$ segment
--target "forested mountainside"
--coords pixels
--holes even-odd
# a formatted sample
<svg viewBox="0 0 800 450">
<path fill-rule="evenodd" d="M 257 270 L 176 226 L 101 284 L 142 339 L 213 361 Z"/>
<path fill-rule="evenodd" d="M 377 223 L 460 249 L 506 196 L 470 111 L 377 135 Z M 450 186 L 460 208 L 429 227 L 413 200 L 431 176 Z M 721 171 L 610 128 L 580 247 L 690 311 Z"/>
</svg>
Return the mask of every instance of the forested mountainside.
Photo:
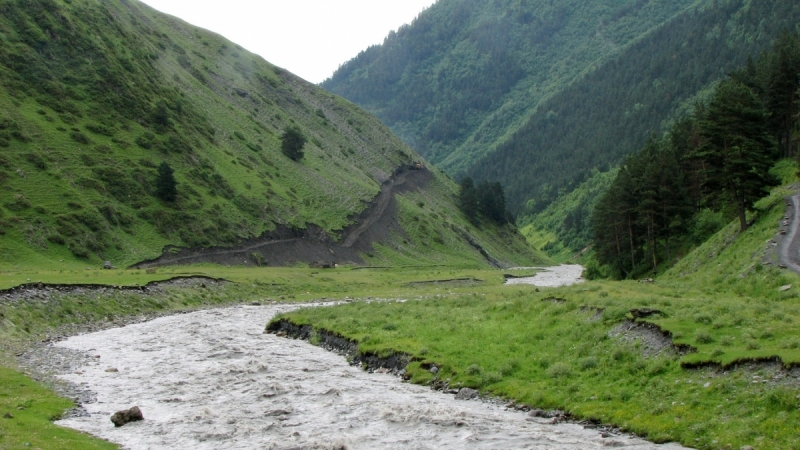
<svg viewBox="0 0 800 450">
<path fill-rule="evenodd" d="M 232 246 L 280 227 L 296 231 L 314 224 L 335 241 L 381 191 L 381 185 L 399 168 L 422 160 L 375 118 L 354 105 L 296 77 L 215 34 L 160 13 L 134 0 L 0 0 L 0 258 L 8 263 L 41 262 L 70 258 L 89 262 L 108 259 L 121 266 L 157 256 L 166 245 L 189 247 Z M 484 261 L 480 247 L 497 259 L 519 263 L 531 260 L 529 249 L 513 228 L 484 225 L 482 230 L 469 224 L 454 205 L 456 184 L 435 170 L 427 189 L 408 192 L 399 199 L 397 218 L 406 235 L 389 236 L 373 257 L 387 261 L 399 256 L 425 262 L 454 256 L 467 261 Z"/>
<path fill-rule="evenodd" d="M 468 172 L 474 177 L 501 180 L 507 192 L 509 207 L 519 215 L 533 214 L 546 208 L 561 191 L 569 191 L 587 177 L 592 169 L 616 165 L 624 155 L 638 151 L 652 134 L 664 132 L 671 121 L 682 115 L 718 81 L 769 46 L 782 30 L 793 30 L 800 21 L 800 4 L 792 1 L 754 0 L 729 0 L 691 9 L 667 22 L 613 59 L 543 103 L 525 125 L 495 151 L 475 163 Z"/>
<path fill-rule="evenodd" d="M 782 33 L 771 49 L 719 83 L 708 102 L 699 105 L 691 116 L 677 121 L 663 137 L 652 137 L 640 152 L 626 158 L 608 190 L 600 198 L 594 209 L 592 221 L 595 255 L 614 277 L 629 277 L 647 271 L 655 271 L 665 262 L 670 265 L 679 250 L 704 241 L 733 218 L 742 234 L 747 230 L 753 218 L 747 213 L 759 213 L 763 208 L 757 208 L 755 203 L 768 193 L 768 189 L 781 183 L 788 168 L 790 179 L 794 179 L 795 165 L 784 162 L 777 171 L 772 167 L 779 159 L 796 157 L 800 136 L 800 33 Z"/>
<path fill-rule="evenodd" d="M 469 169 L 479 157 L 491 152 L 512 133 L 523 125 L 541 103 L 592 71 L 665 23 L 700 2 L 696 0 L 657 1 L 639 0 L 562 1 L 542 0 L 440 0 L 424 12 L 412 23 L 390 34 L 381 45 L 371 47 L 340 67 L 322 86 L 364 107 L 375 114 L 406 142 L 439 167 L 454 175 Z"/>
<path fill-rule="evenodd" d="M 409 144 L 457 179 L 466 174 L 476 181 L 499 180 L 506 191 L 508 208 L 527 224 L 556 199 L 574 189 L 597 168 L 605 170 L 619 163 L 622 157 L 641 148 L 652 133 L 662 133 L 674 119 L 690 110 L 694 102 L 708 93 L 715 82 L 770 45 L 781 30 L 794 28 L 800 19 L 800 5 L 790 0 L 743 0 L 672 2 L 639 1 L 613 2 L 553 2 L 542 0 L 481 2 L 465 0 L 442 0 L 421 14 L 413 23 L 388 36 L 383 45 L 369 48 L 343 66 L 322 86 L 371 110 Z"/>
</svg>

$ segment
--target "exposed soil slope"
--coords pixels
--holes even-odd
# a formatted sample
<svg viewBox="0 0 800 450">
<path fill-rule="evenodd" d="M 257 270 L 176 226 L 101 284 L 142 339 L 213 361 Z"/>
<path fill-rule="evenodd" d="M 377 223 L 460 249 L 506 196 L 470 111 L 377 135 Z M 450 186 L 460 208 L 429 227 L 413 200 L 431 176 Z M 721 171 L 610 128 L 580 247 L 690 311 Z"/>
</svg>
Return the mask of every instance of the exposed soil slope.
<svg viewBox="0 0 800 450">
<path fill-rule="evenodd" d="M 180 249 L 169 246 L 159 258 L 134 264 L 133 268 L 145 268 L 177 264 L 211 263 L 227 265 L 247 265 L 278 266 L 305 263 L 327 266 L 335 264 L 363 264 L 360 254 L 372 251 L 372 243 L 386 242 L 392 232 L 405 234 L 397 219 L 397 202 L 394 195 L 407 191 L 425 188 L 434 175 L 427 169 L 416 170 L 403 167 L 399 169 L 387 180 L 382 183 L 381 190 L 367 209 L 354 219 L 354 223 L 343 231 L 338 241 L 314 224 L 304 229 L 293 229 L 281 227 L 256 239 L 246 241 L 234 248 L 216 247 L 201 249 Z"/>
</svg>

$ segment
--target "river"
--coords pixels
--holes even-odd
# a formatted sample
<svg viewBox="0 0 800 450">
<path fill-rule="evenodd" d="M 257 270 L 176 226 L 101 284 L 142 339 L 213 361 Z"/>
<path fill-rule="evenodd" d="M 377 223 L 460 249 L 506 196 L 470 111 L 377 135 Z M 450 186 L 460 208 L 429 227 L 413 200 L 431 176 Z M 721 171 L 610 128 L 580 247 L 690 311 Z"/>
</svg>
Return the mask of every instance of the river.
<svg viewBox="0 0 800 450">
<path fill-rule="evenodd" d="M 580 265 L 561 265 L 557 266 L 538 268 L 541 271 L 531 277 L 509 278 L 506 283 L 507 285 L 526 284 L 544 287 L 552 287 L 567 286 L 584 282 L 582 275 L 584 268 Z"/>
<path fill-rule="evenodd" d="M 73 337 L 54 345 L 89 355 L 81 367 L 59 376 L 70 383 L 81 384 L 93 392 L 95 400 L 84 405 L 87 415 L 58 421 L 60 425 L 78 429 L 134 449 L 252 449 L 538 449 L 586 449 L 613 446 L 635 449 L 679 449 L 676 444 L 656 445 L 627 435 L 602 437 L 599 432 L 576 424 L 548 424 L 542 419 L 479 400 L 456 400 L 454 396 L 402 382 L 390 374 L 371 374 L 348 365 L 343 357 L 304 342 L 262 333 L 271 317 L 299 306 L 271 305 L 234 307 L 169 316 L 139 324 Z M 137 405 L 142 410 L 146 420 L 115 428 L 109 419 L 114 412 Z"/>
</svg>

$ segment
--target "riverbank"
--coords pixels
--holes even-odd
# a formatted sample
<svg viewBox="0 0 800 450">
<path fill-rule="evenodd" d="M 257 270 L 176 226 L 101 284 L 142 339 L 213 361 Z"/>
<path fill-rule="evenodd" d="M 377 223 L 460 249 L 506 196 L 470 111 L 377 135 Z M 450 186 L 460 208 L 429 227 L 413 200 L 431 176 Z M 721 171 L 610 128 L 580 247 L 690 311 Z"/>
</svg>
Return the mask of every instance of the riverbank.
<svg viewBox="0 0 800 450">
<path fill-rule="evenodd" d="M 800 319 L 794 298 L 770 303 L 771 314 L 764 314 L 764 300 L 702 293 L 659 283 L 617 282 L 591 282 L 555 289 L 508 285 L 504 290 L 477 290 L 471 293 L 453 293 L 429 300 L 372 305 L 354 304 L 319 310 L 300 310 L 276 318 L 355 341 L 361 354 L 389 355 L 396 352 L 408 355 L 407 377 L 416 384 L 437 384 L 449 390 L 468 387 L 535 409 L 562 409 L 575 418 L 614 424 L 654 442 L 676 441 L 688 447 L 715 449 L 722 448 L 795 449 L 799 421 L 800 355 L 792 344 L 797 337 L 792 327 Z"/>
<path fill-rule="evenodd" d="M 287 447 L 368 449 L 377 448 L 529 448 L 544 447 L 553 449 L 604 448 L 609 445 L 637 449 L 677 449 L 677 446 L 660 446 L 623 435 L 611 435 L 596 429 L 539 418 L 499 404 L 458 400 L 421 386 L 404 383 L 388 374 L 366 372 L 347 363 L 343 357 L 306 343 L 263 333 L 263 325 L 278 313 L 306 305 L 267 305 L 230 307 L 161 318 L 149 322 L 74 337 L 54 345 L 85 356 L 59 377 L 73 384 L 87 386 L 96 397 L 85 405 L 86 413 L 57 422 L 120 443 L 129 448 L 283 448 Z M 107 420 L 114 411 L 138 405 L 145 415 L 145 421 L 116 428 Z"/>
</svg>

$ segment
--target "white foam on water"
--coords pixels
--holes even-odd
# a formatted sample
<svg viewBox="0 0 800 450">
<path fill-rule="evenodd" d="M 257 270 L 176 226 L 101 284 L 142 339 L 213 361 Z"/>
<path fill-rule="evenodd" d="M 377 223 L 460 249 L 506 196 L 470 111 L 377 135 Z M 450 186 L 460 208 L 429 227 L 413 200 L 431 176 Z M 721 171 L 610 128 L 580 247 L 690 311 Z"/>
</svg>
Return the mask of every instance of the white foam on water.
<svg viewBox="0 0 800 450">
<path fill-rule="evenodd" d="M 679 449 L 677 444 L 658 445 L 626 436 L 602 438 L 598 431 L 571 424 L 550 425 L 521 413 L 479 401 L 461 401 L 421 386 L 404 383 L 390 375 L 370 374 L 348 365 L 343 357 L 301 341 L 263 334 L 265 324 L 276 314 L 298 307 L 279 305 L 256 307 L 236 307 L 163 317 L 149 322 L 73 337 L 56 345 L 100 356 L 76 372 L 61 376 L 72 383 L 84 383 L 96 393 L 96 402 L 84 405 L 90 415 L 63 420 L 57 424 L 91 433 L 133 449 L 301 449 L 467 449 L 581 449 L 602 448 L 612 444 L 633 449 Z M 146 420 L 115 428 L 109 419 L 114 412 L 139 405 Z"/>
<path fill-rule="evenodd" d="M 515 278 L 511 278 L 507 280 L 506 284 L 511 285 L 523 284 L 544 287 L 552 287 L 567 286 L 584 282 L 582 275 L 584 268 L 580 265 L 561 265 L 552 267 L 538 268 L 542 271 L 531 277 Z"/>
</svg>

